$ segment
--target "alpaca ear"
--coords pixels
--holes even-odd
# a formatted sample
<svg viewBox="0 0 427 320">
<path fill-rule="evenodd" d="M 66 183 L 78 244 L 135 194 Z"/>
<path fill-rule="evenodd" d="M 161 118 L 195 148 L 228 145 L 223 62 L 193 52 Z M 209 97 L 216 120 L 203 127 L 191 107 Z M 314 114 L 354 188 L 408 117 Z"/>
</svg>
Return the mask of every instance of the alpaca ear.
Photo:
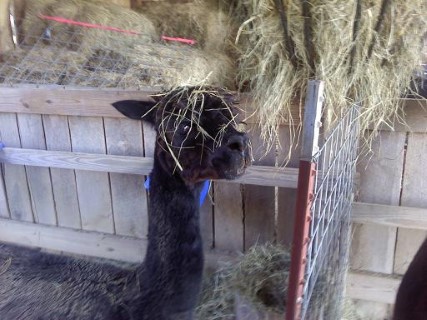
<svg viewBox="0 0 427 320">
<path fill-rule="evenodd" d="M 146 121 L 154 125 L 155 123 L 155 107 L 158 102 L 152 101 L 147 101 L 127 100 L 123 100 L 112 103 L 113 107 L 128 118 Z"/>
</svg>

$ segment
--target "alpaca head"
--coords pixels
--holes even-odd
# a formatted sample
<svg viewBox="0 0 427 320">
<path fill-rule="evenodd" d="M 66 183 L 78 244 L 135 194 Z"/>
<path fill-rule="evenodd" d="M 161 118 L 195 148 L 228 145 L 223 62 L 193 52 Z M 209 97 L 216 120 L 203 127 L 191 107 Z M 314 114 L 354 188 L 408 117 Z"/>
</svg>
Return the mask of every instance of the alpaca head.
<svg viewBox="0 0 427 320">
<path fill-rule="evenodd" d="M 173 174 L 179 174 L 187 184 L 193 184 L 206 179 L 233 179 L 243 174 L 245 169 L 250 163 L 250 150 L 248 136 L 236 129 L 239 123 L 237 111 L 234 105 L 233 96 L 225 90 L 207 87 L 182 87 L 172 91 L 153 96 L 154 102 L 148 102 L 128 100 L 116 102 L 112 105 L 127 117 L 134 119 L 141 119 L 152 124 L 157 132 L 157 144 L 155 156 L 165 170 Z"/>
</svg>

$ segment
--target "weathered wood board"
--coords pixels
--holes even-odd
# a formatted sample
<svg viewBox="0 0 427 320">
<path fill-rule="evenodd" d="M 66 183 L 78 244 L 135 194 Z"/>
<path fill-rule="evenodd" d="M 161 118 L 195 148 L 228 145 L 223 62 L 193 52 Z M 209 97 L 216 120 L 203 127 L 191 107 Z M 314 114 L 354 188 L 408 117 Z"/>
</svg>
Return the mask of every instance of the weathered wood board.
<svg viewBox="0 0 427 320">
<path fill-rule="evenodd" d="M 30 192 L 32 202 L 33 212 L 35 222 L 50 225 L 56 225 L 57 221 L 51 180 L 50 169 L 30 166 L 27 166 L 26 169 L 28 185 Z M 45 150 L 46 148 L 45 134 L 41 115 L 21 114 L 18 117 L 19 132 L 22 148 L 27 148 L 41 150 Z"/>
<path fill-rule="evenodd" d="M 25 167 L 16 165 L 4 164 L 3 167 L 3 172 L 7 198 L 9 203 L 10 215 L 12 219 L 32 222 L 34 221 L 31 202 L 30 194 L 27 182 L 27 177 Z M 20 148 L 21 146 L 17 121 L 17 115 L 10 113 L 2 113 L 0 116 L 0 134 L 1 140 L 6 146 Z"/>
<path fill-rule="evenodd" d="M 114 233 L 114 228 L 112 206 L 111 193 L 108 173 L 100 172 L 96 172 L 76 171 L 76 179 L 83 230 L 97 231 L 107 233 Z M 81 117 L 70 117 L 69 121 L 72 147 L 72 151 L 79 152 L 88 152 L 104 154 L 106 153 L 103 118 Z"/>
<path fill-rule="evenodd" d="M 147 204 L 146 192 L 143 186 L 144 179 L 139 176 L 127 174 L 110 173 L 110 178 L 115 230 L 117 234 L 142 238 L 146 236 L 148 223 Z M 117 155 L 144 156 L 143 136 L 142 125 L 140 121 L 134 121 L 127 119 L 121 119 L 105 118 L 104 122 L 105 126 L 105 134 L 108 154 Z"/>
<path fill-rule="evenodd" d="M 7 242 L 27 246 L 38 247 L 68 253 L 126 261 L 131 262 L 141 262 L 145 253 L 147 240 L 113 235 L 95 232 L 89 232 L 67 228 L 58 227 L 4 219 L 0 219 L 0 242 Z"/>
<path fill-rule="evenodd" d="M 262 244 L 266 242 L 274 242 L 276 234 L 276 187 L 262 187 L 254 185 L 245 185 L 244 190 L 244 240 L 244 246 L 245 250 L 256 244 Z M 260 128 L 256 125 L 251 125 L 248 129 L 251 141 L 254 160 L 253 164 L 267 166 L 275 167 L 276 161 L 276 153 L 274 148 L 267 152 L 261 136 Z"/>
<path fill-rule="evenodd" d="M 297 191 L 296 188 L 278 188 L 278 201 L 277 228 L 277 242 L 284 245 L 287 247 L 291 248 L 293 237 L 295 215 L 295 211 Z M 279 139 L 280 149 L 278 147 L 277 162 L 279 166 L 285 165 L 290 169 L 295 169 L 299 167 L 300 153 L 300 145 L 298 142 L 299 127 L 297 126 L 289 127 L 291 126 L 281 126 L 279 129 Z"/>
<path fill-rule="evenodd" d="M 409 133 L 408 137 L 406 158 L 403 179 L 401 199 L 401 205 L 422 208 L 427 208 L 427 170 L 424 169 L 425 164 L 427 164 L 427 134 L 419 133 Z M 399 274 L 403 274 L 412 260 L 415 254 L 427 235 L 427 230 L 412 230 L 399 228 L 397 237 L 395 257 L 394 272 Z"/>
<path fill-rule="evenodd" d="M 358 165 L 357 169 L 360 174 L 359 201 L 382 204 L 393 205 L 399 205 L 400 199 L 401 181 L 403 172 L 405 141 L 406 143 L 406 132 L 381 132 L 381 135 L 373 142 L 372 149 L 374 153 L 371 158 L 363 158 Z M 366 225 L 359 225 L 355 224 L 353 230 L 353 235 L 351 249 L 350 265 L 352 269 L 392 274 L 393 272 L 394 256 L 397 228 L 393 227 Z M 357 306 L 367 311 L 366 317 L 373 317 L 373 314 L 369 315 L 369 310 L 375 311 L 376 315 L 381 314 L 385 319 L 389 315 L 390 307 L 386 304 L 378 304 L 370 302 L 366 303 L 359 301 Z"/>
<path fill-rule="evenodd" d="M 214 239 L 215 249 L 232 253 L 244 251 L 244 214 L 242 193 L 244 189 L 242 185 L 226 183 L 227 182 L 214 182 L 214 198 L 215 208 L 214 223 L 215 229 Z"/>
<path fill-rule="evenodd" d="M 58 222 L 59 226 L 78 229 L 81 229 L 82 225 L 78 200 L 76 180 L 75 171 L 66 169 L 52 168 L 50 170 L 52 182 L 52 188 L 54 196 Z M 45 133 L 47 150 L 54 151 L 64 151 L 71 152 L 71 138 L 69 132 L 68 119 L 66 116 L 44 115 L 43 118 L 43 122 Z"/>
</svg>

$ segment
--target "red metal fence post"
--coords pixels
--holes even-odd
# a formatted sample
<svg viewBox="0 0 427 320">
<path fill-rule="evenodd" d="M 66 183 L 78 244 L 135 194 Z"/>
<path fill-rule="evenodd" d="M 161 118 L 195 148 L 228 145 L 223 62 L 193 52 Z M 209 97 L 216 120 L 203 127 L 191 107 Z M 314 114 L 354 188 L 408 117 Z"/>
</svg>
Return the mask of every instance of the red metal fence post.
<svg viewBox="0 0 427 320">
<path fill-rule="evenodd" d="M 292 248 L 290 275 L 289 276 L 288 295 L 286 303 L 286 320 L 296 320 L 300 318 L 303 295 L 305 270 L 307 253 L 307 248 L 309 241 L 309 230 L 311 218 L 311 210 L 316 171 L 316 165 L 313 161 L 314 156 L 318 150 L 318 142 L 324 85 L 322 81 L 309 81 L 307 91 L 304 114 L 301 158 L 300 158 L 295 221 Z"/>
</svg>

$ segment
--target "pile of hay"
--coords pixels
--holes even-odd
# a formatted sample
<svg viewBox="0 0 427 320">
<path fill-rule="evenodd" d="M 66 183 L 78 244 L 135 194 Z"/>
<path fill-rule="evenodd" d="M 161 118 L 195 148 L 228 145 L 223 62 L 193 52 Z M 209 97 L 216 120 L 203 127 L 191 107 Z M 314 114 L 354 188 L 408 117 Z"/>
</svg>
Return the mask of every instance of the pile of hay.
<svg viewBox="0 0 427 320">
<path fill-rule="evenodd" d="M 198 319 L 211 320 L 230 320 L 235 318 L 236 293 L 252 304 L 255 309 L 260 312 L 265 312 L 284 313 L 290 267 L 290 253 L 284 248 L 280 246 L 269 244 L 252 247 L 242 258 L 239 262 L 225 266 L 216 272 L 205 281 L 202 298 L 197 310 Z"/>
<path fill-rule="evenodd" d="M 284 318 L 286 311 L 286 305 L 291 259 L 290 252 L 283 246 L 268 243 L 254 246 L 235 263 L 228 263 L 215 272 L 205 278 L 201 300 L 196 310 L 198 319 L 209 320 L 234 320 L 241 306 L 252 315 L 251 319 L 267 319 L 271 317 L 275 319 Z M 306 315 L 306 319 L 334 319 L 343 312 L 347 319 L 358 319 L 355 315 L 350 301 L 343 300 L 343 292 L 337 292 L 336 286 L 342 286 L 336 282 L 347 270 L 347 265 L 338 270 L 333 270 L 326 264 L 320 271 L 315 283 Z"/>
<path fill-rule="evenodd" d="M 22 33 L 20 49 L 10 52 L 4 64 L 0 66 L 0 83 L 24 83 L 74 85 L 94 87 L 115 87 L 136 89 L 149 86 L 159 86 L 164 89 L 187 84 L 207 83 L 215 86 L 233 87 L 235 82 L 235 69 L 232 60 L 224 53 L 181 44 L 163 42 L 150 19 L 145 15 L 116 5 L 94 0 L 87 1 L 79 0 L 40 0 L 36 1 L 28 1 L 22 26 Z M 81 27 L 40 19 L 39 14 L 54 16 L 127 30 L 136 31 L 140 35 L 134 35 Z"/>
<path fill-rule="evenodd" d="M 324 80 L 327 112 L 326 117 L 328 125 L 340 116 L 342 110 L 348 108 L 349 104 L 356 102 L 362 104 L 362 130 L 371 127 L 378 128 L 382 123 L 390 124 L 399 107 L 399 99 L 409 86 L 413 73 L 421 64 L 422 39 L 426 31 L 427 8 L 424 0 L 397 1 L 385 0 L 359 0 L 355 1 L 339 0 L 284 1 L 274 0 L 239 0 L 235 13 L 243 21 L 239 33 L 238 42 L 242 51 L 240 60 L 239 77 L 242 87 L 249 85 L 254 94 L 264 139 L 272 146 L 277 139 L 278 127 L 283 120 L 291 120 L 291 105 L 298 104 L 301 109 L 308 79 Z"/>
</svg>

